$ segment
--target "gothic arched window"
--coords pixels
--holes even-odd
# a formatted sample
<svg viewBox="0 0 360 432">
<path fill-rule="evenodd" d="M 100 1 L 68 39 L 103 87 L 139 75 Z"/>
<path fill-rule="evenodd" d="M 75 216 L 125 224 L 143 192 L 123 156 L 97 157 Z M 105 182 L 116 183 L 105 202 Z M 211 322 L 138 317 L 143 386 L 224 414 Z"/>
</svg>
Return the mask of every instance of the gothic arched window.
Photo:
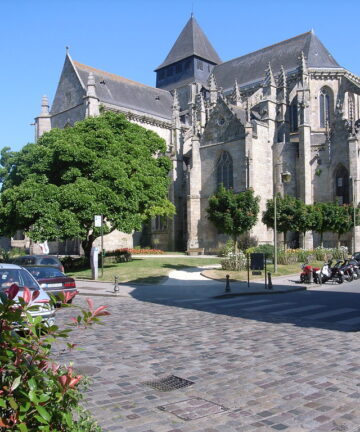
<svg viewBox="0 0 360 432">
<path fill-rule="evenodd" d="M 336 170 L 335 177 L 335 190 L 336 202 L 341 205 L 342 204 L 348 204 L 349 202 L 349 177 L 348 172 L 346 168 L 342 166 L 341 166 Z"/>
<path fill-rule="evenodd" d="M 295 97 L 292 101 L 289 107 L 289 114 L 290 128 L 290 132 L 297 132 L 298 130 L 298 110 L 297 105 L 298 105 L 297 101 L 297 97 Z"/>
<path fill-rule="evenodd" d="M 323 87 L 320 91 L 319 104 L 320 102 L 320 127 L 323 128 L 327 127 L 328 124 L 329 126 L 330 120 L 330 93 L 329 89 Z"/>
<path fill-rule="evenodd" d="M 354 95 L 350 93 L 348 95 L 348 120 L 352 122 L 354 121 L 355 115 L 355 104 Z"/>
<path fill-rule="evenodd" d="M 233 188 L 233 164 L 231 156 L 227 151 L 223 151 L 220 156 L 217 163 L 217 185 L 223 184 L 224 188 L 229 189 Z"/>
</svg>

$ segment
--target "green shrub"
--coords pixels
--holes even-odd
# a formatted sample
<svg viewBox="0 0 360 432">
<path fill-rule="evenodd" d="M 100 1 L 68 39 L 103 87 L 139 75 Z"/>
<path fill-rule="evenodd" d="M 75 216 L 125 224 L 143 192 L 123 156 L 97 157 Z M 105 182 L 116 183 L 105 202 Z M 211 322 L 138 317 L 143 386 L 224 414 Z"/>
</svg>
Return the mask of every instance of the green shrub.
<svg viewBox="0 0 360 432">
<path fill-rule="evenodd" d="M 234 252 L 234 243 L 231 239 L 226 242 L 225 246 L 222 247 L 219 251 L 218 256 L 222 257 L 226 257 L 230 254 Z"/>
<path fill-rule="evenodd" d="M 90 261 L 87 257 L 83 256 L 76 258 L 71 257 L 69 256 L 65 256 L 67 257 L 60 258 L 61 263 L 63 264 L 65 273 L 68 272 L 83 270 L 88 269 L 90 266 Z"/>
<path fill-rule="evenodd" d="M 251 253 L 261 253 L 265 254 L 266 258 L 269 259 L 273 259 L 274 248 L 273 245 L 267 244 L 261 244 L 263 245 L 258 245 L 258 246 L 247 249 L 246 253 L 250 254 Z"/>
<path fill-rule="evenodd" d="M 8 290 L 0 293 L 0 317 L 1 376 L 0 431 L 27 432 L 102 432 L 85 408 L 81 407 L 80 403 L 83 398 L 81 384 L 84 380 L 82 376 L 76 374 L 72 367 L 58 364 L 49 357 L 52 345 L 59 338 L 67 338 L 71 329 L 59 329 L 56 325 L 46 326 L 42 321 L 42 316 L 33 317 L 29 311 L 36 307 L 34 303 L 38 295 L 38 291 L 31 292 L 28 288 L 24 288 L 22 295 L 15 300 L 20 288 L 14 283 Z M 86 328 L 99 321 L 99 316 L 108 315 L 105 305 L 95 309 L 92 300 L 88 299 L 88 310 L 81 309 L 81 315 L 73 319 L 73 326 L 79 328 Z M 73 298 L 69 292 L 60 296 L 64 307 L 75 307 L 66 303 Z M 15 331 L 15 327 L 28 329 L 20 335 Z M 67 343 L 68 349 L 72 349 L 75 345 Z"/>
<path fill-rule="evenodd" d="M 237 254 L 231 254 L 229 255 L 225 258 L 221 260 L 221 265 L 223 270 L 234 271 L 238 271 L 245 270 L 247 267 L 247 260 L 246 255 L 242 252 L 241 251 Z"/>
</svg>

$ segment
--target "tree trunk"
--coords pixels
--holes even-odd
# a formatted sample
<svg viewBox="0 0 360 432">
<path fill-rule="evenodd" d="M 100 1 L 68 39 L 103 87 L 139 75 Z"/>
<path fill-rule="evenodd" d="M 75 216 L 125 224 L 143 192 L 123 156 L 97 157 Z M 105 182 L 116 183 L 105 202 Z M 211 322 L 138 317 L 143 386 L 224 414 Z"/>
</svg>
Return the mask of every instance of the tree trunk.
<svg viewBox="0 0 360 432">
<path fill-rule="evenodd" d="M 82 241 L 82 247 L 84 251 L 85 257 L 89 259 L 90 260 L 91 251 L 93 243 L 95 239 L 95 237 L 91 234 L 87 236 L 87 238 Z"/>
<path fill-rule="evenodd" d="M 320 247 L 323 248 L 323 232 L 321 232 L 320 235 Z"/>
<path fill-rule="evenodd" d="M 237 236 L 233 236 L 234 248 L 234 252 L 236 256 L 238 252 L 238 243 Z"/>
<path fill-rule="evenodd" d="M 337 243 L 337 249 L 341 248 L 340 247 L 340 240 L 341 234 L 338 234 Z"/>
</svg>

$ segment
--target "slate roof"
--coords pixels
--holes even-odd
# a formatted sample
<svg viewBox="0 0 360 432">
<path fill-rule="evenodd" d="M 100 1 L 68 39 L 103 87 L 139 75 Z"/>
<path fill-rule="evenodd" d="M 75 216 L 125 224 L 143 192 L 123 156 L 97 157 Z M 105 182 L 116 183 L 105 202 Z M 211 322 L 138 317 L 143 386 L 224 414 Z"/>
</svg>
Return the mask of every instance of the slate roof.
<svg viewBox="0 0 360 432">
<path fill-rule="evenodd" d="M 203 59 L 216 64 L 221 63 L 221 60 L 213 47 L 193 16 L 192 16 L 187 23 L 173 46 L 165 60 L 156 70 L 157 70 L 181 60 L 195 55 Z"/>
<path fill-rule="evenodd" d="M 77 62 L 71 59 L 73 65 L 78 73 L 85 90 L 87 84 L 89 72 L 92 72 L 95 79 L 96 89 L 96 93 L 101 102 L 107 103 L 135 110 L 141 112 L 151 114 L 169 120 L 171 119 L 173 98 L 168 91 L 145 85 L 125 78 L 120 76 L 103 71 L 94 68 Z"/>
<path fill-rule="evenodd" d="M 238 85 L 242 87 L 263 80 L 265 76 L 265 72 L 270 62 L 274 75 L 278 74 L 282 64 L 286 72 L 295 70 L 298 66 L 302 50 L 306 58 L 308 67 L 313 68 L 341 68 L 336 61 L 313 32 L 311 31 L 259 50 L 234 59 L 215 66 L 213 71 L 218 86 L 222 87 L 225 91 L 233 87 L 236 78 Z"/>
</svg>

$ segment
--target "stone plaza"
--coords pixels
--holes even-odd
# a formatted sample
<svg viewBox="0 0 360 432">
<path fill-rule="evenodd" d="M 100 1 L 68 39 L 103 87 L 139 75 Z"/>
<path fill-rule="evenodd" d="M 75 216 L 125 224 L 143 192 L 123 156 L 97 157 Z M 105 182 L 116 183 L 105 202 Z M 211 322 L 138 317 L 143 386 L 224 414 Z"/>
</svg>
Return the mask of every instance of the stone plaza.
<svg viewBox="0 0 360 432">
<path fill-rule="evenodd" d="M 111 315 L 102 318 L 103 324 L 87 330 L 75 330 L 71 339 L 81 349 L 68 353 L 58 348 L 54 359 L 67 364 L 72 361 L 78 372 L 91 377 L 92 383 L 86 396 L 88 408 L 105 431 L 150 432 L 184 432 L 281 431 L 360 431 L 360 344 L 358 333 L 345 331 L 340 327 L 306 322 L 300 319 L 290 321 L 275 315 L 265 315 L 261 312 L 265 307 L 254 308 L 252 313 L 230 311 L 225 307 L 213 308 L 205 306 L 213 300 L 204 301 L 201 310 L 185 300 L 176 304 L 140 300 L 129 297 L 94 297 L 96 305 L 107 304 Z M 273 296 L 241 296 L 244 304 L 260 304 L 265 297 L 288 305 L 289 294 Z M 184 380 L 173 391 L 161 391 L 161 379 L 175 376 Z M 57 321 L 62 327 L 74 314 L 73 309 L 58 310 Z M 85 306 L 85 297 L 79 296 L 74 303 Z"/>
</svg>

